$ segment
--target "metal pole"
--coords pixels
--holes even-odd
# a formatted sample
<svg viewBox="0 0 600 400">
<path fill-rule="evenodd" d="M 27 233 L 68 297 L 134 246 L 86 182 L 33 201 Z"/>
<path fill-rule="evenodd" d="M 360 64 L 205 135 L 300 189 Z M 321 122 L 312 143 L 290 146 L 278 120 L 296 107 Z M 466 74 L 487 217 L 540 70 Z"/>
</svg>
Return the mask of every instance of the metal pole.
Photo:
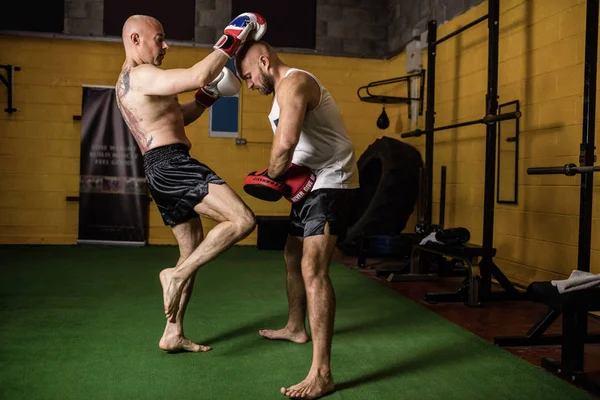
<svg viewBox="0 0 600 400">
<path fill-rule="evenodd" d="M 14 78 L 14 71 L 20 71 L 21 69 L 20 67 L 16 67 L 12 65 L 0 65 L 0 68 L 5 69 L 7 73 L 7 77 L 5 78 L 0 74 L 0 81 L 7 86 L 7 97 L 8 107 L 4 109 L 5 112 L 12 113 L 20 110 L 13 107 Z"/>
<path fill-rule="evenodd" d="M 428 24 L 428 55 L 427 78 L 427 92 L 426 129 L 428 132 L 426 138 L 426 169 L 425 180 L 426 178 L 425 193 L 424 221 L 428 224 L 432 224 L 433 168 L 433 155 L 434 137 L 433 130 L 435 122 L 435 113 L 434 109 L 435 103 L 435 71 L 436 49 L 437 27 L 437 21 L 431 19 Z"/>
<path fill-rule="evenodd" d="M 495 178 L 497 135 L 497 122 L 486 126 L 486 148 L 485 171 L 483 226 L 483 247 L 488 249 L 493 247 L 494 212 L 495 203 Z M 488 73 L 487 96 L 487 115 L 493 115 L 497 114 L 498 106 L 498 55 L 499 31 L 499 0 L 489 0 L 488 23 Z"/>
<path fill-rule="evenodd" d="M 482 22 L 488 18 L 488 15 L 485 15 L 481 17 L 464 26 L 445 36 L 436 41 L 436 45 L 438 45 L 449 39 L 454 36 Z"/>
<path fill-rule="evenodd" d="M 419 170 L 419 199 L 420 199 L 417 204 L 417 215 L 418 221 L 423 221 L 423 212 L 424 192 L 423 194 L 424 188 L 424 169 L 422 166 Z"/>
<path fill-rule="evenodd" d="M 483 119 L 474 120 L 438 127 L 431 130 L 434 132 L 451 129 L 478 124 L 492 124 L 497 122 L 520 118 L 521 114 L 519 111 L 502 114 L 494 115 L 486 115 Z M 416 129 L 418 130 L 402 133 L 401 136 L 403 138 L 414 137 L 418 137 L 429 131 L 425 130 Z"/>
<path fill-rule="evenodd" d="M 587 166 L 579 167 L 575 164 L 571 163 L 563 166 L 541 167 L 531 167 L 526 170 L 529 175 L 554 174 L 563 174 L 567 176 L 574 176 L 574 175 L 587 173 L 589 172 L 600 171 L 600 166 Z"/>
<path fill-rule="evenodd" d="M 442 229 L 444 227 L 445 219 L 445 213 L 446 191 L 446 185 L 447 167 L 442 165 L 441 174 L 440 199 L 439 220 L 439 225 Z"/>
<path fill-rule="evenodd" d="M 7 70 L 7 75 L 9 83 L 8 90 L 8 106 L 5 110 L 6 112 L 11 113 L 14 111 L 13 102 L 14 79 L 13 74 L 14 68 L 11 64 Z"/>
<path fill-rule="evenodd" d="M 595 134 L 596 96 L 597 72 L 598 20 L 599 0 L 588 0 L 586 8 L 586 27 L 585 48 L 583 110 L 583 122 L 581 152 L 580 157 L 580 166 L 594 166 Z M 582 173 L 581 178 L 579 233 L 578 258 L 578 270 L 590 272 L 590 261 L 593 199 L 593 173 Z"/>
</svg>

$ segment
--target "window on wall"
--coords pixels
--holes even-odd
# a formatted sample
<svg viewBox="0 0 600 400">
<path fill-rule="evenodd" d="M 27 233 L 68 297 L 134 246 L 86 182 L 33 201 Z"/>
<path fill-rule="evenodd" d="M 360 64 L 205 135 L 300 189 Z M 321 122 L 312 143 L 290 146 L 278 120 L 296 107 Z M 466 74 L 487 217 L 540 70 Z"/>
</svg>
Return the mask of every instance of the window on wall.
<svg viewBox="0 0 600 400">
<path fill-rule="evenodd" d="M 0 14 L 0 30 L 9 30 L 62 33 L 64 29 L 64 0 L 44 0 L 34 6 L 36 12 L 32 12 L 32 2 L 16 1 L 4 4 L 4 9 Z M 10 7 L 10 12 L 7 8 Z"/>
<path fill-rule="evenodd" d="M 166 2 L 162 0 L 130 0 L 126 1 L 118 0 L 104 0 L 104 34 L 111 36 L 121 36 L 122 27 L 127 18 L 132 15 L 139 14 L 152 16 L 160 21 L 165 31 L 167 40 L 177 40 L 194 41 L 195 28 L 195 0 L 170 0 Z"/>
<path fill-rule="evenodd" d="M 316 0 L 304 0 L 296 6 L 290 5 L 289 1 L 275 0 L 232 0 L 232 19 L 243 12 L 256 12 L 262 15 L 267 21 L 267 32 L 263 38 L 273 46 L 298 48 L 315 49 L 316 45 Z"/>
</svg>

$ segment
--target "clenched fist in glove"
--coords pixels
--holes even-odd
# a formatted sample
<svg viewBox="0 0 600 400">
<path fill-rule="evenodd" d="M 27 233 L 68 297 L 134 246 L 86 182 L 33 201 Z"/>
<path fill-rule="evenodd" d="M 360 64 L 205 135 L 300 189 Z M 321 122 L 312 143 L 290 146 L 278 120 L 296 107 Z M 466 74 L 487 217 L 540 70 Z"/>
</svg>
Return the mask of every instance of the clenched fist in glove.
<svg viewBox="0 0 600 400">
<path fill-rule="evenodd" d="M 265 19 L 257 13 L 247 12 L 240 15 L 230 22 L 230 24 L 224 29 L 224 33 L 213 47 L 213 48 L 221 51 L 231 59 L 234 57 L 238 49 L 243 42 L 248 39 L 255 40 L 259 40 L 266 32 L 267 25 Z"/>
<path fill-rule="evenodd" d="M 296 203 L 302 201 L 311 191 L 316 180 L 316 176 L 310 168 L 291 163 L 285 174 L 285 183 L 289 189 L 286 199 L 292 203 Z"/>
<path fill-rule="evenodd" d="M 196 102 L 206 108 L 211 107 L 214 102 L 220 97 L 227 96 L 232 96 L 240 92 L 241 84 L 239 78 L 230 70 L 226 67 L 224 67 L 220 74 L 209 84 L 199 89 L 195 95 Z"/>
</svg>

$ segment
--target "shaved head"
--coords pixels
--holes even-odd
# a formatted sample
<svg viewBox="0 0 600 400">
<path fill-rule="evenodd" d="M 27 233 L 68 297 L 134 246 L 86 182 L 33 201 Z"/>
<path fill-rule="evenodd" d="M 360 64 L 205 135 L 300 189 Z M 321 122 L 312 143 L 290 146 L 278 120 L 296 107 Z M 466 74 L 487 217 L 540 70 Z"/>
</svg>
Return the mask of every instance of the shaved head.
<svg viewBox="0 0 600 400">
<path fill-rule="evenodd" d="M 274 50 L 267 42 L 259 40 L 260 41 L 246 41 L 239 49 L 235 57 L 235 66 L 239 77 L 245 81 L 249 89 L 257 90 L 262 94 L 267 95 L 274 92 L 275 86 L 276 75 L 280 68 L 284 65 Z"/>
<path fill-rule="evenodd" d="M 165 40 L 165 33 L 162 25 L 156 18 L 145 15 L 131 15 L 125 22 L 122 29 L 122 38 L 127 57 L 138 59 L 138 63 L 144 63 L 160 65 L 168 47 Z"/>
<path fill-rule="evenodd" d="M 277 56 L 271 46 L 266 42 L 261 40 L 257 41 L 248 40 L 242 44 L 235 57 L 235 65 L 236 69 L 241 76 L 243 76 L 242 69 L 242 64 L 246 58 L 253 63 L 257 61 L 261 55 L 267 56 L 270 60 L 274 60 Z"/>
<path fill-rule="evenodd" d="M 144 15 L 131 15 L 125 22 L 122 29 L 122 38 L 125 42 L 130 35 L 135 33 L 142 34 L 146 30 L 155 30 L 157 29 L 164 32 L 162 25 L 158 20 L 153 17 Z"/>
</svg>

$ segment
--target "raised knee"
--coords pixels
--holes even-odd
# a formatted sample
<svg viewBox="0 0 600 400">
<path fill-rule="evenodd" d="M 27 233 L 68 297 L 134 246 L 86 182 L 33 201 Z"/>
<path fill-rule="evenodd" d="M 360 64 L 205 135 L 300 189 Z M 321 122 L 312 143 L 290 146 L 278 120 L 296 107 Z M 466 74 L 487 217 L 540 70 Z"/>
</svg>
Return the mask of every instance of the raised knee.
<svg viewBox="0 0 600 400">
<path fill-rule="evenodd" d="M 237 224 L 239 228 L 241 237 L 245 237 L 251 233 L 255 229 L 256 225 L 256 219 L 252 211 L 248 210 L 246 212 L 238 216 Z"/>
</svg>

